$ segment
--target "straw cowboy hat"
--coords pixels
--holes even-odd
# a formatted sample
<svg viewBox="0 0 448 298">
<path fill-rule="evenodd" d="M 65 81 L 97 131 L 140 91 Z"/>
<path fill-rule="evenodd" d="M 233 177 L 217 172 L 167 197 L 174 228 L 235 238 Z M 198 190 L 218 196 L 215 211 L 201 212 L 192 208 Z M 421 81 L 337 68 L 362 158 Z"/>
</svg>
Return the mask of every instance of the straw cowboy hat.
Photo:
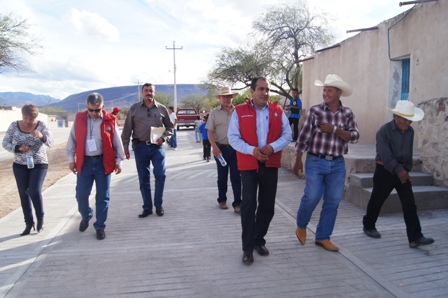
<svg viewBox="0 0 448 298">
<path fill-rule="evenodd" d="M 231 88 L 228 86 L 226 86 L 221 88 L 219 94 L 215 95 L 215 97 L 219 99 L 219 96 L 232 95 L 234 98 L 237 94 L 238 96 L 238 93 L 232 93 Z"/>
<path fill-rule="evenodd" d="M 326 78 L 324 83 L 323 83 L 319 80 L 315 80 L 315 85 L 318 86 L 322 87 L 327 86 L 334 87 L 339 89 L 343 91 L 341 96 L 347 97 L 351 95 L 352 93 L 352 89 L 350 85 L 342 80 L 340 77 L 334 74 L 328 74 Z"/>
<path fill-rule="evenodd" d="M 407 100 L 398 100 L 395 109 L 386 108 L 393 113 L 410 121 L 418 121 L 422 120 L 424 116 L 424 112 L 422 109 L 415 107 L 413 103 Z"/>
</svg>

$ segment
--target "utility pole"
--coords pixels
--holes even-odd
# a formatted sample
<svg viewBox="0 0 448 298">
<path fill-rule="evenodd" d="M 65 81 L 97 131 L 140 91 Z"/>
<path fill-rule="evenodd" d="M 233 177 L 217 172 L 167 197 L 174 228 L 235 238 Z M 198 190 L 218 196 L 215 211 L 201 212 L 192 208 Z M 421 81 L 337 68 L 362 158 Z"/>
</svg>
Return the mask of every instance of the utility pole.
<svg viewBox="0 0 448 298">
<path fill-rule="evenodd" d="M 173 50 L 174 66 L 174 110 L 176 113 L 177 109 L 177 97 L 176 80 L 176 68 L 175 51 L 178 50 L 182 50 L 183 48 L 183 46 L 179 47 L 181 48 L 176 48 L 175 45 L 175 41 L 173 41 L 173 47 L 171 48 L 166 47 L 167 50 Z"/>
<path fill-rule="evenodd" d="M 139 84 L 141 83 L 138 79 L 137 82 L 133 82 L 137 84 L 137 102 L 141 101 L 140 100 L 140 96 L 139 98 L 140 93 Z"/>
</svg>

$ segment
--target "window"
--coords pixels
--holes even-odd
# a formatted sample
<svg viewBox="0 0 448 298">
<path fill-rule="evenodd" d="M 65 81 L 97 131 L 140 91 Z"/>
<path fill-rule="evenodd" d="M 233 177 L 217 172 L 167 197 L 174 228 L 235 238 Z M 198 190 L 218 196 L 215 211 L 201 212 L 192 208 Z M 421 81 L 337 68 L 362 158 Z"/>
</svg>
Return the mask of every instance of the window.
<svg viewBox="0 0 448 298">
<path fill-rule="evenodd" d="M 409 91 L 410 71 L 410 59 L 408 58 L 402 60 L 402 73 L 401 92 L 401 100 L 408 100 L 409 98 Z"/>
</svg>

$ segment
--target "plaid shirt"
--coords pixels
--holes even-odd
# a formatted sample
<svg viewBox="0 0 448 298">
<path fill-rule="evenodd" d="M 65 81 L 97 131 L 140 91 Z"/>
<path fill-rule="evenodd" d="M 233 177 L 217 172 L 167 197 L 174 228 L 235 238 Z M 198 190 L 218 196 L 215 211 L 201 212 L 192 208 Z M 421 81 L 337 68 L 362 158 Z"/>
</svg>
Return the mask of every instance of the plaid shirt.
<svg viewBox="0 0 448 298">
<path fill-rule="evenodd" d="M 336 126 L 340 129 L 351 132 L 350 143 L 357 143 L 359 138 L 359 133 L 354 115 L 351 109 L 342 105 L 340 100 L 338 109 L 334 114 L 329 107 L 324 101 L 320 104 L 312 106 L 308 112 L 307 112 L 304 124 L 300 131 L 296 145 L 296 152 L 302 152 L 307 151 L 311 153 L 327 155 L 340 156 L 348 152 L 348 143 L 334 134 L 326 133 L 322 133 L 319 128 L 321 123 L 330 123 Z"/>
</svg>

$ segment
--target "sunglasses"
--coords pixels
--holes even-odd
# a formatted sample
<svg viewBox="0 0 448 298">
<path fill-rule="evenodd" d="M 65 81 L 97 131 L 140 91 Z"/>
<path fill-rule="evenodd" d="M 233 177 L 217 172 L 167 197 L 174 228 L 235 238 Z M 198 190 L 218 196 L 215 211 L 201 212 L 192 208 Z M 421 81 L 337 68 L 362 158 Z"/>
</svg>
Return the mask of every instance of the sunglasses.
<svg viewBox="0 0 448 298">
<path fill-rule="evenodd" d="M 101 109 L 92 109 L 88 108 L 89 113 L 90 112 L 94 112 L 99 113 L 101 112 Z"/>
</svg>

